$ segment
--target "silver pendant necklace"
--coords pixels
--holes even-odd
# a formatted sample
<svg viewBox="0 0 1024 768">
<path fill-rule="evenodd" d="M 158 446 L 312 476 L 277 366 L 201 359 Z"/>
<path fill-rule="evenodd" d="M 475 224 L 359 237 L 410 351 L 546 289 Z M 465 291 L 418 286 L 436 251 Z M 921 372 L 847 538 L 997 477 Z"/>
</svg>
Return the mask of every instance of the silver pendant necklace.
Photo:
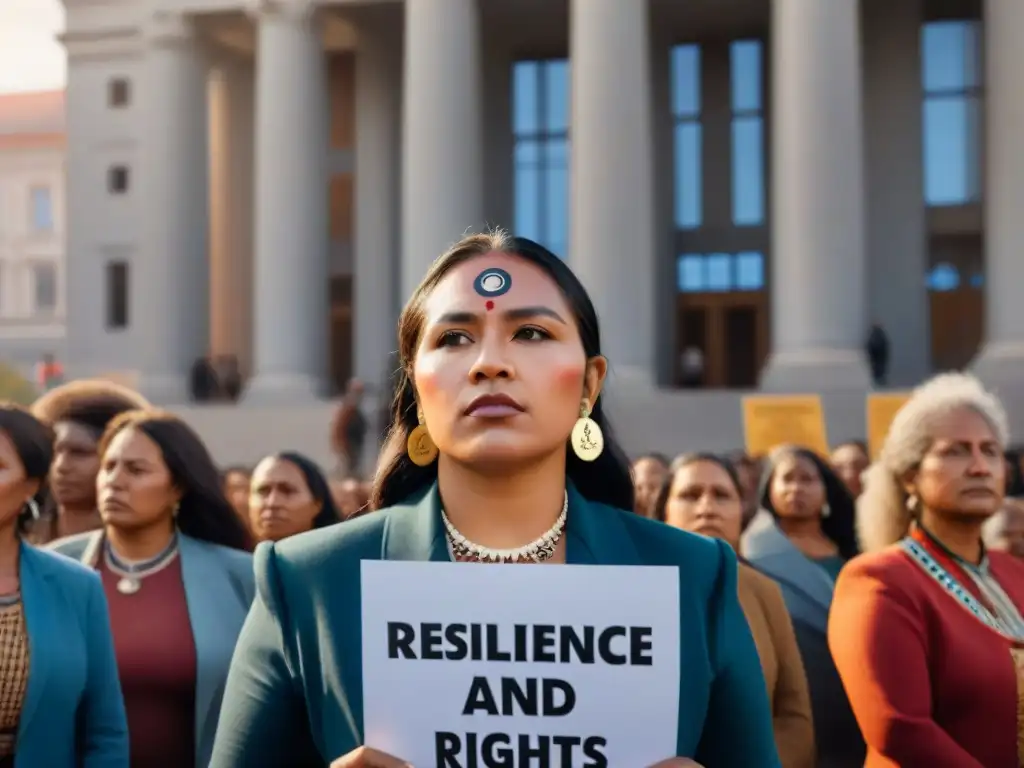
<svg viewBox="0 0 1024 768">
<path fill-rule="evenodd" d="M 558 544 L 563 534 L 567 515 L 568 497 L 566 492 L 564 497 L 562 511 L 550 529 L 532 542 L 521 547 L 509 549 L 495 549 L 482 546 L 466 539 L 453 525 L 443 509 L 441 513 L 446 532 L 450 554 L 456 562 L 477 562 L 508 563 L 527 562 L 538 563 L 546 561 L 553 557 Z"/>
<path fill-rule="evenodd" d="M 124 595 L 134 595 L 141 590 L 143 579 L 163 569 L 173 562 L 178 554 L 178 538 L 176 533 L 166 548 L 153 557 L 142 561 L 130 562 L 119 558 L 113 550 L 108 540 L 104 542 L 104 561 L 107 567 L 111 572 L 120 577 L 116 585 L 117 592 Z"/>
</svg>

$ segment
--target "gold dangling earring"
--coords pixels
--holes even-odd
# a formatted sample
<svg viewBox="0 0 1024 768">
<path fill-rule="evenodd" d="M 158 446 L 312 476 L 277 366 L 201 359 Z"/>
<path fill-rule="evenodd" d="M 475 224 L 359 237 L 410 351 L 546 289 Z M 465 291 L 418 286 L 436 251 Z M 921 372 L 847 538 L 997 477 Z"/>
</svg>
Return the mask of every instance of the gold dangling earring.
<svg viewBox="0 0 1024 768">
<path fill-rule="evenodd" d="M 589 401 L 585 399 L 581 402 L 580 415 L 573 428 L 571 436 L 571 446 L 576 456 L 583 461 L 590 462 L 595 460 L 602 454 L 604 446 L 604 437 L 600 427 L 590 416 L 591 411 Z"/>
<path fill-rule="evenodd" d="M 438 448 L 434 443 L 424 422 L 422 411 L 418 411 L 417 416 L 419 424 L 410 433 L 407 440 L 407 452 L 411 461 L 418 466 L 424 467 L 429 465 L 437 458 Z"/>
<path fill-rule="evenodd" d="M 911 514 L 912 517 L 915 517 L 919 503 L 918 496 L 914 493 L 909 493 L 906 504 L 907 509 Z"/>
</svg>

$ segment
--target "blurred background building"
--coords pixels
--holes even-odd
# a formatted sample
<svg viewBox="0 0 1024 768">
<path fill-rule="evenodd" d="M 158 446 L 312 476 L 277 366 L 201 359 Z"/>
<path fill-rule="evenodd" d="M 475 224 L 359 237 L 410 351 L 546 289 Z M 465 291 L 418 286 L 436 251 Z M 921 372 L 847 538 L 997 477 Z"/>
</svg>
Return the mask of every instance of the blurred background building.
<svg viewBox="0 0 1024 768">
<path fill-rule="evenodd" d="M 0 95 L 0 358 L 28 375 L 37 361 L 47 354 L 63 358 L 65 351 L 65 233 L 65 128 L 63 91 Z"/>
<path fill-rule="evenodd" d="M 402 2 L 313 2 L 309 0 L 132 0 L 102 5 L 66 0 L 68 69 L 68 373 L 77 376 L 120 370 L 157 401 L 184 403 L 189 367 L 202 354 L 235 354 L 249 379 L 246 398 L 252 407 L 284 404 L 322 420 L 320 397 L 338 391 L 352 375 L 382 388 L 399 305 L 434 257 L 466 228 L 495 223 L 542 242 L 570 261 L 597 303 L 614 372 L 612 398 L 645 448 L 679 444 L 681 429 L 703 447 L 738 438 L 738 390 L 823 391 L 832 423 L 863 432 L 863 394 L 870 385 L 863 349 L 872 322 L 883 326 L 891 345 L 889 385 L 908 386 L 934 370 L 976 363 L 986 376 L 1013 382 L 1024 372 L 1024 304 L 1014 296 L 1024 274 L 1017 250 L 1024 234 L 1023 92 L 1015 81 L 1023 63 L 1024 3 L 1008 0 L 919 0 L 810 3 L 797 0 L 406 0 Z M 686 351 L 701 352 L 701 392 L 679 392 Z"/>
</svg>

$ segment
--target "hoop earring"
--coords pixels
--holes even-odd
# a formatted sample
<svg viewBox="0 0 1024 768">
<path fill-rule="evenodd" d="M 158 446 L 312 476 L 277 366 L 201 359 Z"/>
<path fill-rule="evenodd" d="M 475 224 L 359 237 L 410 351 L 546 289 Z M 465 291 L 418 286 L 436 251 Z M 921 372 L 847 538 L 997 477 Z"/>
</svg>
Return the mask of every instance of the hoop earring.
<svg viewBox="0 0 1024 768">
<path fill-rule="evenodd" d="M 26 500 L 26 505 L 30 512 L 32 519 L 38 521 L 41 517 L 41 510 L 35 498 L 31 497 Z"/>
<path fill-rule="evenodd" d="M 439 452 L 437 447 L 433 441 L 425 424 L 423 413 L 417 410 L 418 425 L 410 433 L 407 440 L 407 453 L 411 461 L 416 465 L 422 467 L 430 465 L 437 457 Z"/>
<path fill-rule="evenodd" d="M 583 399 L 580 409 L 580 414 L 573 428 L 571 435 L 571 447 L 576 456 L 582 461 L 591 462 L 595 460 L 602 454 L 604 446 L 604 438 L 600 426 L 590 417 L 591 409 L 588 399 Z"/>
</svg>

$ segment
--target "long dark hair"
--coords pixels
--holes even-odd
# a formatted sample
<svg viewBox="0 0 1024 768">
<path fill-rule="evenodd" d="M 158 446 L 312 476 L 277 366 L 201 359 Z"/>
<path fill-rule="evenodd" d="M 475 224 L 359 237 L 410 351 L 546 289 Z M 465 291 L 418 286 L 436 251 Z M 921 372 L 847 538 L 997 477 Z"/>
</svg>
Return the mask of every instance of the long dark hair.
<svg viewBox="0 0 1024 768">
<path fill-rule="evenodd" d="M 666 510 L 668 499 L 676 474 L 685 467 L 696 463 L 707 462 L 718 466 L 727 474 L 737 493 L 742 504 L 743 493 L 741 483 L 735 467 L 729 460 L 717 454 L 706 452 L 692 452 L 678 456 L 668 466 L 668 470 L 657 497 L 652 512 L 653 518 L 661 522 L 666 522 Z"/>
<path fill-rule="evenodd" d="M 381 451 L 371 493 L 370 508 L 378 509 L 399 503 L 434 482 L 437 476 L 436 462 L 423 468 L 415 465 L 406 454 L 407 435 L 418 425 L 415 388 L 410 373 L 424 322 L 423 304 L 432 291 L 450 270 L 476 256 L 492 252 L 500 252 L 518 256 L 543 270 L 556 284 L 571 307 L 587 359 L 601 355 L 599 324 L 595 309 L 583 285 L 564 262 L 543 246 L 524 238 L 509 238 L 499 231 L 466 236 L 435 261 L 403 309 L 398 323 L 399 363 L 397 390 L 392 406 L 390 429 Z M 567 440 L 567 476 L 581 494 L 589 500 L 628 510 L 633 508 L 633 488 L 628 459 L 616 440 L 603 408 L 603 396 L 593 404 L 590 416 L 601 427 L 605 440 L 603 453 L 593 462 L 583 462 L 569 449 Z"/>
<path fill-rule="evenodd" d="M 318 529 L 339 522 L 342 518 L 334 503 L 330 487 L 320 467 L 312 460 L 299 452 L 291 451 L 285 451 L 271 455 L 275 459 L 288 462 L 294 465 L 302 474 L 312 497 L 321 505 L 320 511 L 312 521 L 312 529 Z"/>
<path fill-rule="evenodd" d="M 40 504 L 46 495 L 46 482 L 53 459 L 53 434 L 49 427 L 31 414 L 28 410 L 14 403 L 2 402 L 0 406 L 0 431 L 7 435 L 22 463 L 26 479 L 40 482 L 39 488 L 33 498 L 35 509 L 29 503 L 23 507 L 17 519 L 17 529 L 20 534 L 26 533 L 31 527 Z"/>
<path fill-rule="evenodd" d="M 104 455 L 115 435 L 128 428 L 139 430 L 157 444 L 175 485 L 182 493 L 178 508 L 177 524 L 180 531 L 187 536 L 207 542 L 240 550 L 252 551 L 252 540 L 244 525 L 224 494 L 219 472 L 203 442 L 190 426 L 173 414 L 156 410 L 124 412 L 109 424 L 100 441 L 100 455 Z"/>
<path fill-rule="evenodd" d="M 776 468 L 783 458 L 792 457 L 806 460 L 815 466 L 824 486 L 826 500 L 830 514 L 820 520 L 822 533 L 835 544 L 842 558 L 846 561 L 859 553 L 855 528 L 856 510 L 855 501 L 846 486 L 830 466 L 820 457 L 810 450 L 796 446 L 779 446 L 767 457 L 760 488 L 760 504 L 777 519 L 778 515 L 771 501 L 771 483 Z"/>
</svg>

